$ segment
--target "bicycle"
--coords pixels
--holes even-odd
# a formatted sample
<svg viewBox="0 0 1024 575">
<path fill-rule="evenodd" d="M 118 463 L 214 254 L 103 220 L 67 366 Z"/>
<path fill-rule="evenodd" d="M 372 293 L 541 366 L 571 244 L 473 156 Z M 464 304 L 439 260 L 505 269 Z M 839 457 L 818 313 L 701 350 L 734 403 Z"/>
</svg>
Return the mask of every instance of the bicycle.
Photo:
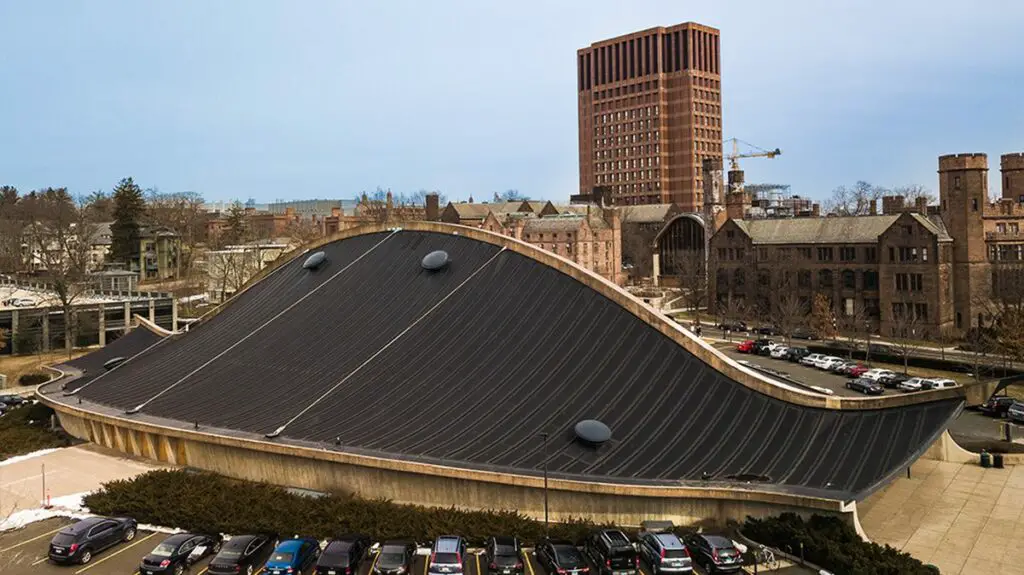
<svg viewBox="0 0 1024 575">
<path fill-rule="evenodd" d="M 773 550 L 765 545 L 761 545 L 759 549 L 754 554 L 755 563 L 762 564 L 769 570 L 774 570 L 780 568 L 780 563 L 775 556 Z"/>
</svg>

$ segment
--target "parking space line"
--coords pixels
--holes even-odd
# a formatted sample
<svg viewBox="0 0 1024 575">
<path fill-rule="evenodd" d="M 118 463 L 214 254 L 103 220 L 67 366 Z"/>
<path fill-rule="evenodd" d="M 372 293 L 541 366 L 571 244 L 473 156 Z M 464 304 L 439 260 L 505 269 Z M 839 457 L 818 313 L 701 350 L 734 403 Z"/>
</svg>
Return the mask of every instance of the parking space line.
<svg viewBox="0 0 1024 575">
<path fill-rule="evenodd" d="M 30 565 L 32 566 L 35 566 L 40 564 L 48 560 L 48 557 L 44 557 L 40 559 L 39 559 Z"/>
<path fill-rule="evenodd" d="M 529 556 L 526 551 L 522 551 L 524 562 L 525 563 L 530 575 L 535 575 L 534 570 L 530 561 Z"/>
<path fill-rule="evenodd" d="M 481 575 L 480 562 L 480 555 L 481 554 L 477 553 L 473 555 L 475 555 L 476 563 L 476 573 L 477 575 Z"/>
<path fill-rule="evenodd" d="M 57 532 L 66 527 L 65 525 L 53 530 L 43 534 L 21 542 L 4 549 L 0 549 L 0 554 L 10 551 L 37 540 L 53 534 Z"/>
<path fill-rule="evenodd" d="M 208 567 L 204 567 L 197 575 L 203 575 L 208 571 Z"/>
<path fill-rule="evenodd" d="M 98 561 L 94 562 L 83 568 L 75 572 L 75 575 L 78 575 L 132 548 L 159 534 L 155 532 L 122 548 Z"/>
<path fill-rule="evenodd" d="M 426 575 L 428 574 L 429 562 L 430 562 L 428 557 L 424 557 L 424 567 L 423 574 Z"/>
</svg>

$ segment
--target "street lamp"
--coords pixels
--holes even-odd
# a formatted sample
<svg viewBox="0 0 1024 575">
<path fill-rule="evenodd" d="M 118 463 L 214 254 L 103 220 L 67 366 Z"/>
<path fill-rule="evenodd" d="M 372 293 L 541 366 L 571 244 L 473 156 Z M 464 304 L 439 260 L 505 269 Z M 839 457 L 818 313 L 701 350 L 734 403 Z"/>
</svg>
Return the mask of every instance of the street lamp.
<svg viewBox="0 0 1024 575">
<path fill-rule="evenodd" d="M 548 471 L 547 467 L 548 451 L 547 447 L 548 433 L 543 431 L 540 435 L 541 435 L 543 442 L 543 459 L 542 464 L 544 488 L 544 511 L 545 533 L 546 537 L 549 533 L 549 508 L 548 485 Z"/>
</svg>

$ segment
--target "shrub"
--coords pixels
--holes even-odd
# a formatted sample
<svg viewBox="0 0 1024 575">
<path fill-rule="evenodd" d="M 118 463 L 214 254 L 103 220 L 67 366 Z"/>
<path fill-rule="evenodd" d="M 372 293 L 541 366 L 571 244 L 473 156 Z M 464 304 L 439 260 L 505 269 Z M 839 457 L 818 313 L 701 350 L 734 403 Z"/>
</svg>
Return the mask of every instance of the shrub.
<svg viewBox="0 0 1024 575">
<path fill-rule="evenodd" d="M 502 534 L 516 535 L 526 542 L 532 542 L 544 537 L 544 524 L 514 511 L 466 511 L 453 508 L 431 508 L 397 504 L 383 499 L 368 500 L 345 494 L 332 494 L 322 497 L 299 495 L 271 485 L 231 480 L 211 473 L 179 470 L 158 470 L 129 479 L 107 483 L 98 491 L 85 497 L 84 503 L 93 513 L 131 516 L 140 522 L 190 530 L 232 533 L 267 531 L 289 536 L 296 534 L 325 538 L 347 533 L 366 533 L 378 539 L 407 538 L 420 542 L 427 542 L 442 534 L 463 534 L 472 543 L 481 545 L 487 536 Z M 594 525 L 581 519 L 551 525 L 551 536 L 581 542 Z"/>
<path fill-rule="evenodd" d="M 780 549 L 798 550 L 802 542 L 806 560 L 832 572 L 853 575 L 934 575 L 935 571 L 911 556 L 887 545 L 883 546 L 864 542 L 852 527 L 838 517 L 814 515 L 806 522 L 797 514 L 785 513 L 778 517 L 763 519 L 748 518 L 743 529 L 745 535 L 758 542 Z"/>
<path fill-rule="evenodd" d="M 46 426 L 53 410 L 43 404 L 32 404 L 11 409 L 0 420 L 0 461 L 17 455 L 21 455 L 43 449 L 69 446 L 72 439 L 63 433 L 50 431 Z"/>
<path fill-rule="evenodd" d="M 50 377 L 49 375 L 41 373 L 31 373 L 27 374 L 24 374 L 19 377 L 19 385 L 26 386 L 35 386 L 49 381 Z"/>
</svg>

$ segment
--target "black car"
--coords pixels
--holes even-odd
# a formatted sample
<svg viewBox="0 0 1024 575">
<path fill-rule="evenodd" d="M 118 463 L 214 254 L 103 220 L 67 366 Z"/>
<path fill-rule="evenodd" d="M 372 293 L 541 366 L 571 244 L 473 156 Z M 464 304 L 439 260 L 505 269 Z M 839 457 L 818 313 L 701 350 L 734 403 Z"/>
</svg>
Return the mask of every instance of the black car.
<svg viewBox="0 0 1024 575">
<path fill-rule="evenodd" d="M 896 389 L 900 384 L 910 379 L 909 376 L 901 374 L 893 374 L 879 377 L 877 381 L 885 388 Z"/>
<path fill-rule="evenodd" d="M 870 379 L 862 378 L 856 378 L 846 382 L 846 388 L 869 395 L 881 395 L 884 393 L 884 389 L 882 385 Z"/>
<path fill-rule="evenodd" d="M 723 331 L 741 332 L 745 332 L 749 329 L 745 322 L 739 321 L 726 321 L 717 325 L 718 328 Z"/>
<path fill-rule="evenodd" d="M 241 535 L 233 536 L 224 543 L 220 551 L 209 564 L 207 572 L 210 575 L 235 575 L 239 574 L 252 575 L 261 569 L 277 545 L 277 536 L 269 534 L 258 534 L 256 535 Z"/>
<path fill-rule="evenodd" d="M 808 348 L 802 347 L 789 347 L 786 352 L 786 360 L 793 362 L 798 362 L 805 357 L 811 353 Z"/>
<path fill-rule="evenodd" d="M 626 535 L 617 529 L 603 529 L 591 533 L 587 538 L 584 544 L 584 551 L 600 575 L 636 575 L 639 569 L 638 553 L 632 543 Z"/>
<path fill-rule="evenodd" d="M 730 539 L 721 536 L 700 534 L 694 534 L 687 537 L 685 542 L 694 563 L 702 566 L 707 573 L 737 572 L 741 570 L 743 562 L 741 554 Z"/>
<path fill-rule="evenodd" d="M 222 541 L 219 536 L 191 533 L 182 533 L 169 536 L 142 559 L 138 574 L 143 575 L 169 574 L 180 575 L 193 564 L 209 555 L 213 555 L 221 551 Z"/>
<path fill-rule="evenodd" d="M 88 563 L 95 554 L 120 543 L 134 540 L 137 530 L 137 522 L 130 518 L 118 518 L 90 517 L 62 529 L 52 538 L 48 553 L 49 560 L 59 563 Z"/>
<path fill-rule="evenodd" d="M 761 326 L 755 330 L 757 334 L 764 335 L 774 336 L 779 334 L 779 330 L 773 326 Z"/>
<path fill-rule="evenodd" d="M 795 328 L 790 335 L 791 338 L 795 339 L 812 340 L 816 339 L 813 331 L 809 329 L 803 328 Z"/>
<path fill-rule="evenodd" d="M 570 542 L 562 540 L 553 540 L 549 539 L 541 541 L 536 547 L 535 553 L 539 562 L 547 569 L 549 573 L 561 575 L 581 575 L 589 573 L 589 568 L 583 556 L 577 548 Z"/>
<path fill-rule="evenodd" d="M 411 570 L 417 547 L 414 543 L 406 541 L 393 541 L 386 541 L 381 545 L 380 550 L 373 563 L 372 569 L 373 575 L 407 575 Z"/>
<path fill-rule="evenodd" d="M 16 407 L 28 403 L 28 400 L 21 396 L 8 394 L 9 395 L 0 395 L 0 403 L 4 404 L 9 407 Z"/>
<path fill-rule="evenodd" d="M 349 535 L 330 540 L 327 544 L 316 563 L 315 574 L 320 575 L 351 575 L 358 573 L 360 564 L 366 556 L 371 546 L 371 541 L 369 535 Z"/>
<path fill-rule="evenodd" d="M 521 544 L 517 537 L 499 536 L 489 538 L 486 544 L 485 553 L 489 573 L 493 575 L 522 575 L 524 567 L 521 555 Z"/>
<path fill-rule="evenodd" d="M 995 417 L 1006 417 L 1010 407 L 1015 402 L 1014 398 L 1006 396 L 992 396 L 984 403 L 979 408 L 981 412 L 987 415 Z"/>
</svg>

